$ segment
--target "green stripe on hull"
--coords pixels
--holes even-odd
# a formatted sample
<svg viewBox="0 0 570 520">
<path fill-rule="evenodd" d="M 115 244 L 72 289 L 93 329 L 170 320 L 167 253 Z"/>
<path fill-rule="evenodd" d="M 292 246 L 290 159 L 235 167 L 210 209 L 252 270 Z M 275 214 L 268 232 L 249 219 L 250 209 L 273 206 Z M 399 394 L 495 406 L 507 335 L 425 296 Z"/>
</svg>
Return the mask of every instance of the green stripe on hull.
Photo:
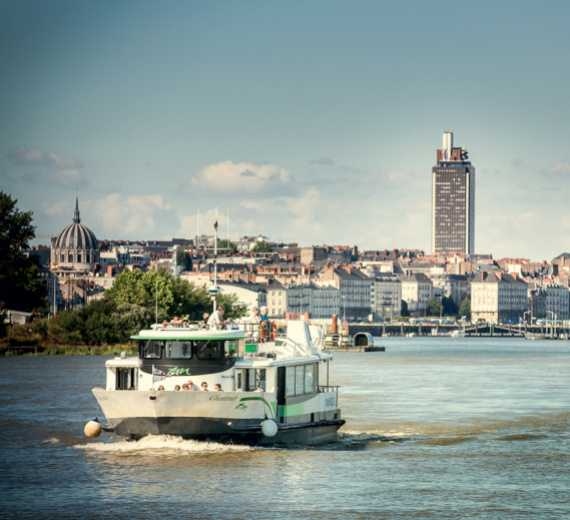
<svg viewBox="0 0 570 520">
<path fill-rule="evenodd" d="M 289 417 L 298 415 L 302 415 L 304 412 L 304 403 L 297 403 L 299 404 L 291 405 L 287 405 L 281 406 L 281 416 L 284 417 Z"/>
<path fill-rule="evenodd" d="M 274 418 L 276 414 L 276 402 L 272 402 L 271 404 L 265 399 L 262 397 L 246 397 L 240 399 L 240 404 L 247 401 L 261 401 L 269 410 L 269 412 Z"/>
</svg>

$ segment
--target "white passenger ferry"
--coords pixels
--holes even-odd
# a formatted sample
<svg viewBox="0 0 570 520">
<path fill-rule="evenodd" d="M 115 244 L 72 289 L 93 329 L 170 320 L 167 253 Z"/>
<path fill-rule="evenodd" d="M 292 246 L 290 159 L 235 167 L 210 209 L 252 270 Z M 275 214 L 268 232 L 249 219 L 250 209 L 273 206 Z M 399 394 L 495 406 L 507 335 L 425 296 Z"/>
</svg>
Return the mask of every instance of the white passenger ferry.
<svg viewBox="0 0 570 520">
<path fill-rule="evenodd" d="M 157 325 L 130 338 L 138 341 L 139 351 L 136 357 L 119 356 L 106 362 L 106 388 L 94 388 L 93 392 L 109 424 L 104 429 L 131 439 L 160 434 L 180 436 L 186 439 L 228 441 L 252 444 L 314 444 L 334 441 L 338 430 L 345 422 L 338 407 L 338 387 L 329 384 L 329 368 L 333 355 L 325 350 L 321 331 L 302 321 L 289 321 L 285 338 L 277 338 L 272 332 L 264 342 L 259 330 L 251 330 L 252 325 L 243 325 L 237 330 L 206 330 L 195 327 L 180 327 Z M 184 384 L 193 387 L 185 391 Z M 214 391 L 218 384 L 222 391 Z"/>
</svg>

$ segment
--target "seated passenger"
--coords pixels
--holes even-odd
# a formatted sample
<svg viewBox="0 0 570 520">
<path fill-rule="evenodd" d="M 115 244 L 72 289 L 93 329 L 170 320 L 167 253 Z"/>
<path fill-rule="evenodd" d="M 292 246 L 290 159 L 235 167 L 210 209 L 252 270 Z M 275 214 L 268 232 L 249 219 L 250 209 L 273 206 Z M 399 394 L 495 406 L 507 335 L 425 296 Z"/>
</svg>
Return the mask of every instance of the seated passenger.
<svg viewBox="0 0 570 520">
<path fill-rule="evenodd" d="M 217 391 L 222 391 L 221 385 L 219 384 L 215 384 L 214 390 Z"/>
<path fill-rule="evenodd" d="M 171 325 L 176 327 L 180 327 L 181 326 L 181 322 L 177 315 L 176 315 L 172 321 L 171 320 Z"/>
<path fill-rule="evenodd" d="M 146 350 L 146 357 L 155 359 L 160 358 L 160 349 L 159 345 L 155 344 L 153 345 L 147 345 Z"/>
<path fill-rule="evenodd" d="M 176 341 L 171 345 L 169 358 L 175 358 L 189 359 L 191 356 L 191 346 L 189 342 Z"/>
<path fill-rule="evenodd" d="M 208 313 L 204 313 L 203 316 L 203 320 L 200 324 L 199 327 L 204 329 L 207 328 L 207 325 L 209 318 L 210 315 Z"/>
<path fill-rule="evenodd" d="M 181 358 L 190 358 L 191 356 L 191 349 L 187 341 L 182 344 L 181 351 Z"/>
<path fill-rule="evenodd" d="M 202 382 L 201 387 L 202 391 L 208 391 L 208 384 L 206 382 Z"/>
<path fill-rule="evenodd" d="M 158 388 L 158 391 L 163 391 L 165 390 L 164 386 L 160 385 Z"/>
<path fill-rule="evenodd" d="M 189 390 L 193 391 L 197 391 L 200 389 L 196 386 L 198 385 L 194 385 L 192 380 L 189 380 L 187 384 L 189 388 Z"/>
<path fill-rule="evenodd" d="M 182 390 L 184 391 L 188 391 L 190 390 L 189 385 L 185 383 L 185 384 L 182 385 Z"/>
</svg>

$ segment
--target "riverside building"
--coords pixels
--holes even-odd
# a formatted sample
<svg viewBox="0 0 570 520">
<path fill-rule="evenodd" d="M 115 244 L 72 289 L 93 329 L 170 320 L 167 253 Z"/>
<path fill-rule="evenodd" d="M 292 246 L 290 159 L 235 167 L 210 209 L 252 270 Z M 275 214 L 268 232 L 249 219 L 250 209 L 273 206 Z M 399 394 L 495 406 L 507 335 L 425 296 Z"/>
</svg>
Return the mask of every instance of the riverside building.
<svg viewBox="0 0 570 520">
<path fill-rule="evenodd" d="M 443 147 L 437 150 L 437 164 L 432 170 L 432 252 L 445 254 L 456 253 L 474 254 L 475 195 L 475 169 L 468 160 L 468 152 L 463 148 L 457 148 L 453 146 L 453 132 L 443 132 Z"/>
</svg>

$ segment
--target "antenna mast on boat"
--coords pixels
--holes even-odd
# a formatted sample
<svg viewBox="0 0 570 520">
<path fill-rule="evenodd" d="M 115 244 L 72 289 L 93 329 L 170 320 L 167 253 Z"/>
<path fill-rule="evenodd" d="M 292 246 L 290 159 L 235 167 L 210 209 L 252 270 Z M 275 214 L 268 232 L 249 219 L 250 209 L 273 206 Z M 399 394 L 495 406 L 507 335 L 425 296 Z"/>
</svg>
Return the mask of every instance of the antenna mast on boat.
<svg viewBox="0 0 570 520">
<path fill-rule="evenodd" d="M 213 312 L 217 311 L 217 294 L 218 290 L 217 283 L 217 260 L 218 238 L 218 227 L 217 210 L 216 206 L 216 218 L 214 226 L 215 233 L 214 236 L 214 284 L 210 291 L 213 302 Z"/>
</svg>

